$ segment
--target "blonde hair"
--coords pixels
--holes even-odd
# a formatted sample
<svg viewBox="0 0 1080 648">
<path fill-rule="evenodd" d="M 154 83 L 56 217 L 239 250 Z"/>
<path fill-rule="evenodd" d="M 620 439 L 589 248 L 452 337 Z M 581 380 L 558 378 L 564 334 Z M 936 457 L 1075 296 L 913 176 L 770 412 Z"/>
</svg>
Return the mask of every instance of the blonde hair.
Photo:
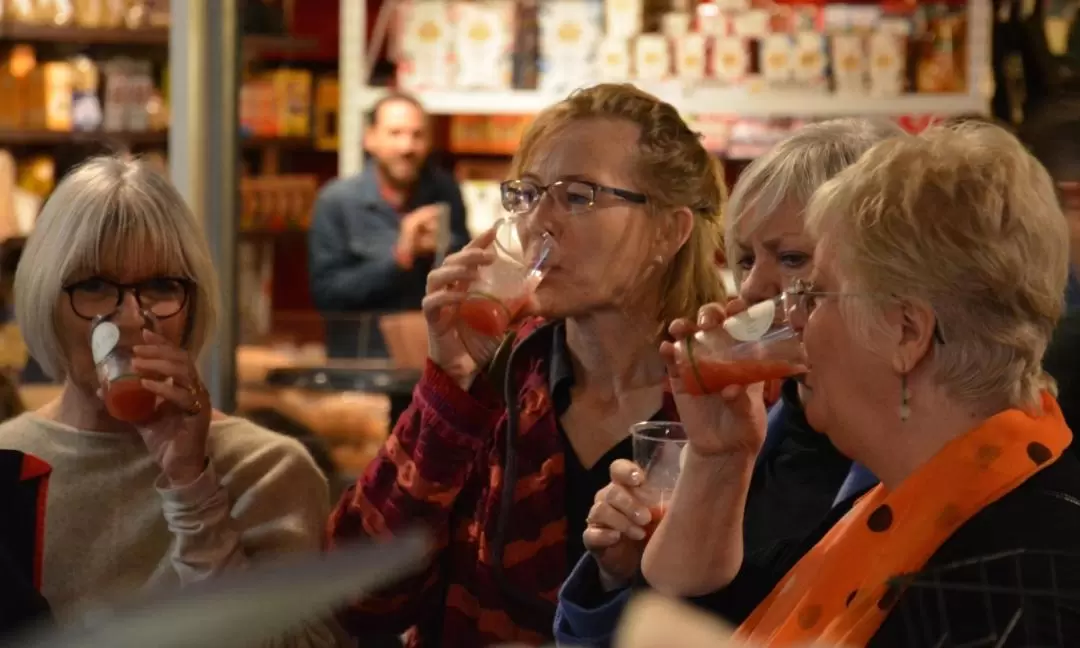
<svg viewBox="0 0 1080 648">
<path fill-rule="evenodd" d="M 691 236 L 666 267 L 660 288 L 663 299 L 659 315 L 660 323 L 683 317 L 694 317 L 702 305 L 727 299 L 716 262 L 717 254 L 722 245 L 721 222 L 726 195 L 722 166 L 703 146 L 698 135 L 691 130 L 673 106 L 629 84 L 599 84 L 573 93 L 566 99 L 542 111 L 525 134 L 512 163 L 511 174 L 520 175 L 540 146 L 570 123 L 590 119 L 625 120 L 640 128 L 639 141 L 627 143 L 636 154 L 636 178 L 654 209 L 663 210 L 686 207 L 694 214 Z"/>
<path fill-rule="evenodd" d="M 93 157 L 70 172 L 56 187 L 41 211 L 17 269 L 14 286 L 16 318 L 31 354 L 49 376 L 57 380 L 65 379 L 70 366 L 59 341 L 57 307 L 67 283 L 95 275 L 107 267 L 157 267 L 195 282 L 185 345 L 197 355 L 203 349 L 216 325 L 219 297 L 217 279 L 204 233 L 184 200 L 169 181 L 138 159 L 116 156 Z"/>
<path fill-rule="evenodd" d="M 959 125 L 935 127 L 921 135 L 884 141 L 817 191 L 808 207 L 807 223 L 814 235 L 828 237 L 827 247 L 845 280 L 843 290 L 878 295 L 884 298 L 842 300 L 845 316 L 862 321 L 853 327 L 857 335 L 866 336 L 870 327 L 880 323 L 881 308 L 890 300 L 915 300 L 932 307 L 944 342 L 935 346 L 933 357 L 935 377 L 954 397 L 971 404 L 1038 408 L 1040 391 L 1054 386 L 1041 368 L 1042 358 L 1062 310 L 1069 263 L 1067 226 L 1047 171 L 1005 129 L 989 124 L 971 122 Z"/>
<path fill-rule="evenodd" d="M 819 186 L 856 161 L 864 152 L 885 139 L 904 135 L 905 131 L 888 119 L 842 118 L 806 125 L 771 148 L 766 154 L 755 159 L 740 175 L 731 193 L 725 230 L 726 255 L 737 282 L 742 282 L 743 270 L 735 263 L 740 251 L 737 233 L 741 227 L 748 227 L 747 234 L 763 226 L 782 208 L 789 207 L 801 210 Z"/>
</svg>

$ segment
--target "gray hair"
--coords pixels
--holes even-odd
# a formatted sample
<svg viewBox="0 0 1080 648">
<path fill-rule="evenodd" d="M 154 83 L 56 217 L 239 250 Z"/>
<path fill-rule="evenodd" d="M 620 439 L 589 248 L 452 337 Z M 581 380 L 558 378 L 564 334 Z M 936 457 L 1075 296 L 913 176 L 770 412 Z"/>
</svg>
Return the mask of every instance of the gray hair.
<svg viewBox="0 0 1080 648">
<path fill-rule="evenodd" d="M 63 289 L 69 282 L 98 274 L 108 267 L 157 267 L 195 282 L 185 345 L 198 355 L 213 332 L 216 322 L 219 302 L 218 281 L 203 230 L 175 187 L 164 177 L 138 159 L 116 156 L 91 157 L 63 178 L 45 204 L 30 235 L 16 273 L 14 288 L 16 317 L 30 353 L 50 377 L 63 381 L 70 366 L 59 341 L 56 311 Z"/>
<path fill-rule="evenodd" d="M 728 202 L 725 238 L 727 258 L 731 260 L 738 258 L 738 244 L 735 235 L 739 228 L 749 226 L 748 232 L 757 230 L 785 205 L 792 205 L 802 210 L 809 201 L 815 190 L 829 179 L 858 160 L 861 155 L 881 141 L 906 134 L 904 130 L 890 120 L 843 118 L 808 124 L 777 144 L 764 155 L 754 160 L 739 176 Z M 739 267 L 733 267 L 736 277 L 741 279 Z"/>
</svg>

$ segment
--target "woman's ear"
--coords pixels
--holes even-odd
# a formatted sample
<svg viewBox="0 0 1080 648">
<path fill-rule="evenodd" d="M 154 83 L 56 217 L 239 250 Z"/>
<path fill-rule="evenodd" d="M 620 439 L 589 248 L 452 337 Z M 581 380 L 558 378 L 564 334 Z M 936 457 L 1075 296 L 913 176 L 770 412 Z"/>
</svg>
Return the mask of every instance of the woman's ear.
<svg viewBox="0 0 1080 648">
<path fill-rule="evenodd" d="M 897 307 L 892 323 L 896 332 L 896 344 L 893 356 L 894 369 L 899 373 L 905 375 L 915 368 L 929 353 L 934 341 L 934 335 L 937 325 L 937 318 L 932 308 L 923 301 L 904 301 Z"/>
<path fill-rule="evenodd" d="M 668 213 L 663 227 L 659 229 L 658 235 L 659 249 L 665 258 L 670 259 L 686 244 L 690 237 L 694 226 L 694 214 L 688 207 L 680 207 Z"/>
</svg>

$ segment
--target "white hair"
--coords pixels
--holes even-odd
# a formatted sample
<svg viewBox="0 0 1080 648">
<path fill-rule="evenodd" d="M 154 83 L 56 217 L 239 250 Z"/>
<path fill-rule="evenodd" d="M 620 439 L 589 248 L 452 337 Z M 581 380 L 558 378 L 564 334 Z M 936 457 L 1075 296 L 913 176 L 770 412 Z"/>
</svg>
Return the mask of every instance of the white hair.
<svg viewBox="0 0 1080 648">
<path fill-rule="evenodd" d="M 728 202 L 725 240 L 728 261 L 739 258 L 738 235 L 741 227 L 743 236 L 758 229 L 783 207 L 791 206 L 801 211 L 820 185 L 859 159 L 861 155 L 881 141 L 906 134 L 899 126 L 887 119 L 869 119 L 843 118 L 808 124 L 777 144 L 764 155 L 755 159 L 739 176 Z M 741 269 L 735 266 L 736 279 L 741 279 Z"/>
<path fill-rule="evenodd" d="M 30 235 L 16 273 L 14 286 L 16 319 L 31 354 L 50 377 L 63 381 L 70 367 L 59 340 L 57 309 L 66 284 L 112 269 L 125 267 L 154 268 L 192 280 L 195 287 L 189 312 L 185 345 L 196 354 L 200 353 L 216 326 L 219 299 L 218 282 L 203 229 L 172 183 L 139 159 L 117 156 L 91 157 L 63 178 L 45 204 Z"/>
<path fill-rule="evenodd" d="M 990 406 L 1039 407 L 1041 391 L 1054 385 L 1042 369 L 1042 358 L 1061 313 L 1068 272 L 1068 229 L 1047 170 L 1006 130 L 991 124 L 970 122 L 931 128 L 922 135 L 884 142 L 820 188 L 807 207 L 807 228 L 816 238 L 827 240 L 826 247 L 843 280 L 843 290 L 889 298 L 844 300 L 842 310 L 855 337 L 869 346 L 886 307 L 899 299 L 930 305 L 945 342 L 934 347 L 933 366 L 937 380 L 961 401 Z"/>
</svg>

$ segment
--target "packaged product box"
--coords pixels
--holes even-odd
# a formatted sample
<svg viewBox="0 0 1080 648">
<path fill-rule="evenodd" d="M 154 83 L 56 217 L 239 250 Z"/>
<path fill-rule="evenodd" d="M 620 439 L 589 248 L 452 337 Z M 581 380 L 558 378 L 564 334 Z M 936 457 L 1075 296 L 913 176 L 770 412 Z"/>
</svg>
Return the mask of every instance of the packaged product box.
<svg viewBox="0 0 1080 648">
<path fill-rule="evenodd" d="M 397 81 L 402 89 L 414 92 L 449 88 L 453 80 L 452 65 L 454 38 L 454 30 L 451 20 L 451 4 L 445 0 L 403 0 L 398 4 L 396 33 Z"/>
<path fill-rule="evenodd" d="M 597 76 L 599 81 L 616 83 L 629 81 L 632 77 L 631 43 L 629 39 L 617 37 L 606 37 L 600 42 L 597 53 Z"/>
<path fill-rule="evenodd" d="M 602 6 L 589 0 L 546 0 L 539 5 L 538 21 L 540 30 L 540 89 L 549 92 L 564 92 L 595 83 L 596 53 L 602 37 Z"/>
<path fill-rule="evenodd" d="M 659 81 L 667 79 L 671 76 L 671 53 L 668 39 L 660 34 L 641 34 L 634 39 L 634 75 L 636 79 L 644 81 Z"/>
<path fill-rule="evenodd" d="M 513 0 L 484 0 L 477 2 L 458 0 L 452 5 L 453 21 L 453 55 L 455 74 L 455 88 L 501 90 L 510 88 L 512 79 L 515 24 L 515 6 Z"/>
</svg>

